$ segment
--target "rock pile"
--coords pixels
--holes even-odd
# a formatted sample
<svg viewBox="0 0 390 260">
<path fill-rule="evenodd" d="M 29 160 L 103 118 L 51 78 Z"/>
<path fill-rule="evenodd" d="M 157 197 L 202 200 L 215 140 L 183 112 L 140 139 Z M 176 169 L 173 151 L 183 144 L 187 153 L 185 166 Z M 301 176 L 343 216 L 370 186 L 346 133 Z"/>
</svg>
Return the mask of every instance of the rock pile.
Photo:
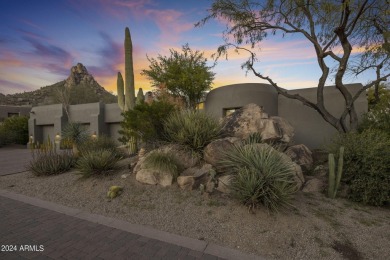
<svg viewBox="0 0 390 260">
<path fill-rule="evenodd" d="M 159 148 L 160 151 L 173 154 L 183 167 L 176 180 L 179 187 L 187 190 L 202 189 L 203 191 L 211 193 L 215 190 L 225 193 L 229 193 L 229 186 L 232 176 L 226 174 L 226 170 L 220 162 L 223 160 L 223 152 L 227 151 L 235 145 L 243 142 L 254 134 L 260 134 L 262 141 L 258 146 L 266 146 L 270 149 L 276 145 L 281 156 L 282 160 L 286 160 L 294 166 L 295 170 L 295 174 L 294 179 L 297 184 L 298 188 L 308 192 L 320 192 L 323 187 L 323 180 L 309 177 L 309 181 L 306 185 L 304 173 L 311 171 L 313 164 L 312 152 L 305 145 L 301 144 L 294 145 L 293 141 L 294 131 L 293 127 L 284 119 L 280 117 L 273 117 L 264 112 L 262 108 L 254 104 L 249 104 L 223 119 L 223 137 L 213 141 L 207 145 L 203 151 L 203 159 L 200 160 L 189 151 L 185 150 L 176 145 L 169 145 Z M 163 170 L 147 169 L 144 164 L 145 158 L 149 155 L 147 154 L 139 160 L 133 171 L 138 181 L 147 184 L 167 186 L 172 184 L 175 180 L 171 173 Z"/>
</svg>

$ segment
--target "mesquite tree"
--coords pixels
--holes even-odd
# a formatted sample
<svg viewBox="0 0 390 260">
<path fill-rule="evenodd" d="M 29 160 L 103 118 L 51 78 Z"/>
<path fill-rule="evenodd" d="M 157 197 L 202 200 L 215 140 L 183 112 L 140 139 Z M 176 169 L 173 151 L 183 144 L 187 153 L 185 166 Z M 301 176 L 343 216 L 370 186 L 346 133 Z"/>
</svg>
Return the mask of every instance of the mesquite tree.
<svg viewBox="0 0 390 260">
<path fill-rule="evenodd" d="M 260 78 L 267 81 L 282 95 L 297 100 L 314 109 L 330 124 L 340 132 L 347 132 L 357 130 L 358 118 L 354 105 L 355 100 L 370 87 L 374 86 L 378 88 L 380 82 L 385 81 L 390 76 L 389 49 L 389 25 L 390 17 L 388 9 L 389 0 L 331 0 L 327 1 L 303 0 L 214 0 L 208 16 L 199 22 L 198 26 L 205 24 L 208 20 L 216 18 L 227 23 L 227 29 L 223 32 L 225 43 L 218 48 L 216 55 L 216 60 L 223 55 L 227 55 L 228 48 L 233 48 L 248 51 L 250 57 L 243 66 Z M 256 56 L 254 50 L 260 42 L 279 34 L 284 36 L 289 34 L 302 36 L 306 41 L 308 45 L 314 48 L 318 65 L 321 71 L 317 87 L 317 102 L 312 102 L 298 94 L 291 94 L 279 87 L 276 81 L 255 68 Z M 344 111 L 340 117 L 335 117 L 325 108 L 323 95 L 325 83 L 332 79 L 344 99 Z M 371 69 L 375 70 L 377 76 L 366 84 L 354 95 L 344 86 L 344 79 L 347 73 L 352 73 L 356 75 Z M 363 51 L 359 54 L 352 54 L 353 47 Z M 330 66 L 331 61 L 337 65 L 332 70 Z"/>
<path fill-rule="evenodd" d="M 207 65 L 207 59 L 203 56 L 204 54 L 198 51 L 192 51 L 187 43 L 182 48 L 182 52 L 179 52 L 173 49 L 170 49 L 170 57 L 160 55 L 156 58 L 148 58 L 150 64 L 148 70 L 142 70 L 142 74 L 147 76 L 151 81 L 154 87 L 158 87 L 162 85 L 166 86 L 167 90 L 176 97 L 184 98 L 187 108 L 192 109 L 196 109 L 196 106 L 203 97 L 205 92 L 206 91 L 210 90 L 215 73 L 211 71 L 211 67 Z"/>
</svg>

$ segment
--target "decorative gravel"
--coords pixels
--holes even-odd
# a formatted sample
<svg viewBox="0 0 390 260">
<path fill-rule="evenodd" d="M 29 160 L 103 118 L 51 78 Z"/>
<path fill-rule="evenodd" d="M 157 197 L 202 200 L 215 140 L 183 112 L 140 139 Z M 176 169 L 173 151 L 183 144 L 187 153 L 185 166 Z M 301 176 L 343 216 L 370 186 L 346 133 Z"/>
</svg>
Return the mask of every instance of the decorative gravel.
<svg viewBox="0 0 390 260">
<path fill-rule="evenodd" d="M 254 214 L 228 196 L 219 193 L 211 194 L 202 194 L 198 191 L 181 191 L 176 184 L 166 188 L 138 183 L 132 174 L 125 179 L 121 178 L 121 174 L 128 173 L 128 170 L 113 172 L 111 176 L 102 176 L 83 178 L 74 171 L 55 176 L 37 177 L 28 172 L 0 177 L 0 189 L 4 189 L 68 206 L 138 224 L 148 225 L 160 230 L 211 242 L 268 258 L 289 259 L 390 259 L 390 208 L 367 207 L 341 199 L 331 200 L 320 194 L 306 194 L 298 192 L 293 202 L 296 209 L 272 214 L 263 208 L 257 209 Z M 123 194 L 111 201 L 106 197 L 108 189 L 113 185 L 124 186 Z"/>
</svg>

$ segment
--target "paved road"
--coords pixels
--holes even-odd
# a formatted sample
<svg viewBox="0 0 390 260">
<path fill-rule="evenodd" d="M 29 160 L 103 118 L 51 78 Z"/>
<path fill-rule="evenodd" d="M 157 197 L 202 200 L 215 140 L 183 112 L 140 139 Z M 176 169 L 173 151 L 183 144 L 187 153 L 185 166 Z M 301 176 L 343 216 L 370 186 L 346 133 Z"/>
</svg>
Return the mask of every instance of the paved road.
<svg viewBox="0 0 390 260">
<path fill-rule="evenodd" d="M 22 172 L 26 171 L 26 167 L 31 159 L 31 151 L 24 146 L 16 145 L 9 146 L 0 148 L 0 175 L 6 175 L 14 173 Z"/>
<path fill-rule="evenodd" d="M 245 254 L 235 250 L 214 245 L 207 242 L 180 236 L 157 230 L 151 228 L 97 215 L 86 213 L 79 210 L 34 198 L 29 197 L 3 190 L 0 190 L 0 259 L 137 259 L 238 259 L 243 260 L 248 259 L 252 260 L 261 258 Z M 7 250 L 16 250 L 13 252 L 3 252 Z"/>
</svg>

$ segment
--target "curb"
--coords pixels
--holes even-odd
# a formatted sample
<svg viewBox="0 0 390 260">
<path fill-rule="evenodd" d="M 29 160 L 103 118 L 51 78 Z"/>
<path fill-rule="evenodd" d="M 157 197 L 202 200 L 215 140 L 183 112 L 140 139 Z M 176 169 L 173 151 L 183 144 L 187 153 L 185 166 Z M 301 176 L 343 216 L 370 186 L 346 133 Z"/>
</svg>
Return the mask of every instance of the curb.
<svg viewBox="0 0 390 260">
<path fill-rule="evenodd" d="M 247 254 L 234 249 L 224 247 L 196 239 L 182 236 L 159 230 L 143 225 L 135 224 L 113 218 L 95 214 L 84 212 L 82 210 L 69 207 L 32 197 L 30 197 L 5 190 L 0 189 L 0 196 L 15 200 L 46 209 L 50 210 L 70 216 L 85 220 L 139 235 L 184 247 L 207 254 L 210 254 L 222 258 L 236 260 L 265 260 L 265 258 L 258 256 Z"/>
</svg>

